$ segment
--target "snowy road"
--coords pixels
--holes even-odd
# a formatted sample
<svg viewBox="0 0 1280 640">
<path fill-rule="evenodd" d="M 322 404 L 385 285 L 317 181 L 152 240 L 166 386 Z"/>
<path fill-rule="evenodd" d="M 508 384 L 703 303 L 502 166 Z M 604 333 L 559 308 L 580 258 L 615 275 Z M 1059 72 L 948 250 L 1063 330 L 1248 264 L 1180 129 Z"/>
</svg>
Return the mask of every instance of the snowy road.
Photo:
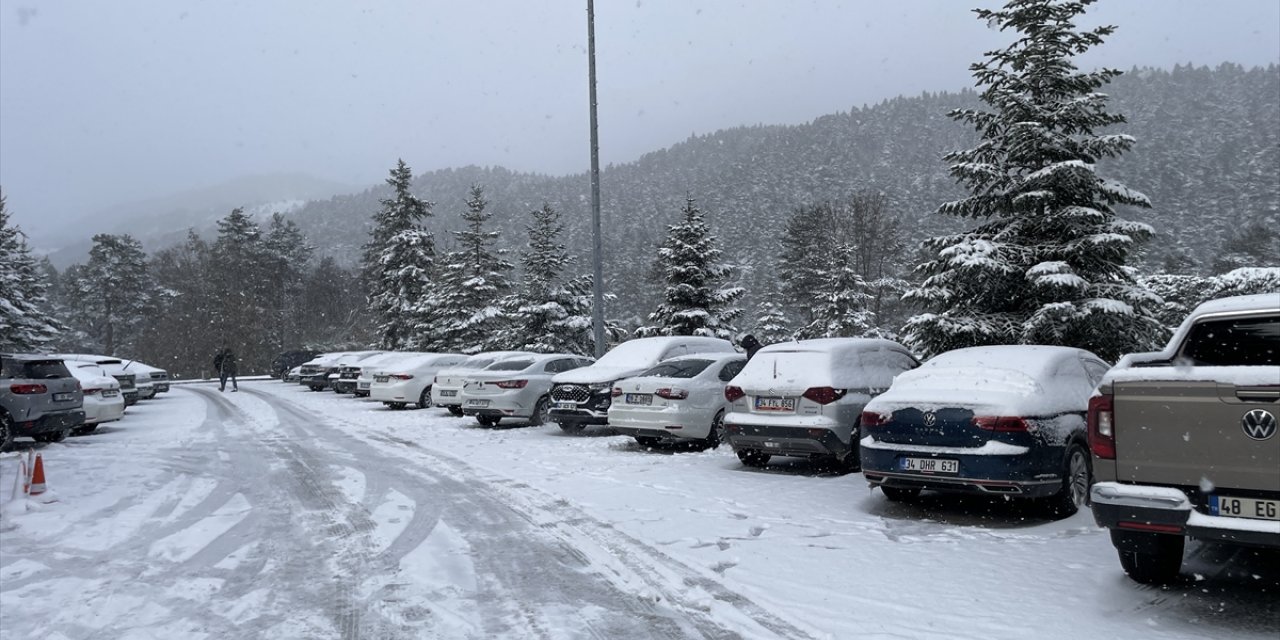
<svg viewBox="0 0 1280 640">
<path fill-rule="evenodd" d="M 40 446 L 59 502 L 6 512 L 0 523 L 0 638 L 994 638 L 1273 638 L 1280 633 L 1280 565 L 1275 556 L 1193 544 L 1189 564 L 1196 577 L 1167 590 L 1141 587 L 1123 578 L 1107 538 L 1086 513 L 1053 523 L 997 501 L 933 499 L 916 506 L 893 505 L 867 490 L 861 476 L 821 474 L 798 462 L 764 472 L 743 470 L 729 451 L 651 452 L 602 430 L 571 438 L 552 427 L 489 430 L 437 410 L 404 411 L 275 382 L 255 382 L 234 394 L 195 384 L 131 409 L 126 420 L 65 444 Z M 0 458 L 5 498 L 14 475 L 17 453 Z"/>
</svg>

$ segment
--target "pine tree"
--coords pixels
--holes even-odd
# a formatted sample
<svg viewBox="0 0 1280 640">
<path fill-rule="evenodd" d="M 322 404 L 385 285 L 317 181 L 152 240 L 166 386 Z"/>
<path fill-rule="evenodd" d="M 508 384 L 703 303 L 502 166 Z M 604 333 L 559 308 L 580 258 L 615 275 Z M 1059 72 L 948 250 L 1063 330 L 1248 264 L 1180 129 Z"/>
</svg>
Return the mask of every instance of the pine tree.
<svg viewBox="0 0 1280 640">
<path fill-rule="evenodd" d="M 52 341 L 65 327 L 48 313 L 47 286 L 38 263 L 32 255 L 25 238 L 18 229 L 10 224 L 4 196 L 0 192 L 0 350 L 23 351 L 35 351 Z"/>
<path fill-rule="evenodd" d="M 275 354 L 268 337 L 271 326 L 273 302 L 268 284 L 272 265 L 260 226 L 239 207 L 217 222 L 218 236 L 209 249 L 208 285 L 211 327 L 216 338 L 236 350 L 241 372 L 246 373 L 265 369 Z"/>
<path fill-rule="evenodd" d="M 506 305 L 511 311 L 511 321 L 503 337 L 499 341 L 503 347 L 545 353 L 575 353 L 589 356 L 593 351 L 591 278 L 583 277 L 564 281 L 564 272 L 574 261 L 559 239 L 563 231 L 559 213 L 545 203 L 542 208 L 529 212 L 533 222 L 525 227 L 528 234 L 527 249 L 522 253 L 523 281 L 521 291 Z"/>
<path fill-rule="evenodd" d="M 756 318 L 751 332 L 762 345 L 766 345 L 791 340 L 794 332 L 790 327 L 790 322 L 780 305 L 770 300 L 765 300 L 758 305 L 756 312 Z"/>
<path fill-rule="evenodd" d="M 93 340 L 93 351 L 106 355 L 116 355 L 122 347 L 131 352 L 136 348 L 136 339 L 154 302 L 156 289 L 149 262 L 140 242 L 129 235 L 96 234 L 93 238 L 89 261 L 68 278 L 68 286 L 74 303 L 69 318 L 75 328 L 82 331 Z"/>
<path fill-rule="evenodd" d="M 265 248 L 269 265 L 268 295 L 272 319 L 269 341 L 279 352 L 300 346 L 299 335 L 296 329 L 296 317 L 299 311 L 304 279 L 314 248 L 294 221 L 285 219 L 281 213 L 274 213 L 270 222 L 265 242 Z"/>
<path fill-rule="evenodd" d="M 472 185 L 462 217 L 465 223 L 464 229 L 452 232 L 458 249 L 446 255 L 440 276 L 438 290 L 421 306 L 425 319 L 422 329 L 437 332 L 436 343 L 444 350 L 473 353 L 499 346 L 504 336 L 502 330 L 509 320 L 504 304 L 512 288 L 509 273 L 515 265 L 504 259 L 505 251 L 494 249 L 501 232 L 484 230 L 493 214 L 487 211 L 482 186 Z"/>
<path fill-rule="evenodd" d="M 377 327 L 379 346 L 388 349 L 401 349 L 425 341 L 418 333 L 423 324 L 417 310 L 430 290 L 435 266 L 434 236 L 423 228 L 422 223 L 431 213 L 432 203 L 413 196 L 410 192 L 412 172 L 402 159 L 386 181 L 393 189 L 393 197 L 380 200 L 381 209 L 373 215 L 374 224 L 369 241 L 364 247 L 363 268 L 370 311 Z"/>
<path fill-rule="evenodd" d="M 852 246 L 845 244 L 835 247 L 830 270 L 822 274 L 817 290 L 813 292 L 814 304 L 813 309 L 814 319 L 797 333 L 800 338 L 852 337 L 880 336 L 875 327 L 875 314 L 867 308 L 873 298 L 855 264 L 855 252 Z"/>
<path fill-rule="evenodd" d="M 924 243 L 937 257 L 917 268 L 928 278 L 906 296 L 929 311 L 909 320 L 905 329 L 909 343 L 927 354 L 983 344 L 1052 344 L 1077 346 L 1112 360 L 1129 351 L 1154 348 L 1164 334 L 1154 311 L 1160 300 L 1137 282 L 1125 265 L 1130 253 L 1153 232 L 1149 226 L 1117 219 L 1115 205 L 1150 207 L 1147 197 L 1095 172 L 1095 165 L 1102 159 L 1116 157 L 1133 147 L 1134 139 L 1124 134 L 1095 135 L 1094 130 L 1125 122 L 1123 116 L 1106 112 L 1107 96 L 1096 91 L 1121 72 L 1109 68 L 1081 74 L 1070 59 L 1101 43 L 1114 29 L 1111 25 L 1078 32 L 1072 22 L 1093 0 L 1010 0 L 1002 10 L 974 10 L 988 24 L 1019 32 L 1018 40 L 971 67 L 988 109 L 957 109 L 950 116 L 975 128 L 981 138 L 978 146 L 946 155 L 951 175 L 972 192 L 968 197 L 941 205 L 939 213 L 979 222 L 969 231 L 932 238 Z"/>
<path fill-rule="evenodd" d="M 731 270 L 720 262 L 721 252 L 718 248 L 702 213 L 692 198 L 687 198 L 683 210 L 684 220 L 668 227 L 668 235 L 660 247 L 654 268 L 666 285 L 663 303 L 647 318 L 652 324 L 636 331 L 638 336 L 706 336 L 731 339 L 735 332 L 733 322 L 743 311 L 732 304 L 745 293 L 741 287 L 721 287 Z"/>
</svg>

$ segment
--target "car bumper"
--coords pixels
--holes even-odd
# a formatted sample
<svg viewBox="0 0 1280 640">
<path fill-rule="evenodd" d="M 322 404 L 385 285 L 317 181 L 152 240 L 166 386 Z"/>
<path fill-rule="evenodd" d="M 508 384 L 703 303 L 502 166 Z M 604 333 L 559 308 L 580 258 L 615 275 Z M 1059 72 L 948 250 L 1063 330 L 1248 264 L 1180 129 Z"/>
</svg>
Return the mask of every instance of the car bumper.
<svg viewBox="0 0 1280 640">
<path fill-rule="evenodd" d="M 32 436 L 72 429 L 85 424 L 85 413 L 81 408 L 76 410 L 45 414 L 39 418 L 32 420 L 14 421 L 13 426 L 15 437 Z"/>
<path fill-rule="evenodd" d="M 437 385 L 432 387 L 431 400 L 434 405 L 440 407 L 462 407 L 462 392 L 461 388 L 439 388 Z M 452 392 L 454 394 L 450 396 L 443 395 L 448 392 Z"/>
<path fill-rule="evenodd" d="M 139 399 L 139 394 L 137 390 L 122 390 L 121 393 L 125 401 L 126 406 L 130 406 L 137 403 Z"/>
<path fill-rule="evenodd" d="M 165 393 L 170 391 L 170 387 L 169 383 L 165 382 L 166 383 L 155 383 L 154 387 L 157 393 Z"/>
<path fill-rule="evenodd" d="M 1187 494 L 1178 488 L 1123 484 L 1115 482 L 1101 482 L 1094 485 L 1090 492 L 1092 511 L 1097 525 L 1111 529 L 1179 535 L 1205 540 L 1220 541 L 1253 546 L 1280 548 L 1280 522 L 1209 515 L 1196 510 Z"/>
<path fill-rule="evenodd" d="M 631 436 L 654 437 L 673 440 L 706 438 L 709 434 L 711 425 L 715 417 L 712 412 L 699 410 L 674 410 L 670 408 L 645 410 L 624 408 L 620 405 L 615 405 L 608 413 L 608 422 L 618 433 Z"/>
<path fill-rule="evenodd" d="M 809 457 L 846 456 L 851 450 L 851 443 L 841 440 L 836 432 L 824 426 L 810 426 L 806 427 L 748 424 L 737 422 L 730 422 L 727 417 L 724 427 L 724 439 L 728 441 L 735 451 L 748 450 L 755 450 L 772 455 Z"/>
<path fill-rule="evenodd" d="M 331 384 L 332 388 L 335 392 L 342 393 L 352 393 L 356 390 L 357 386 L 356 380 L 352 379 L 338 379 Z"/>
<path fill-rule="evenodd" d="M 587 426 L 588 425 L 608 425 L 608 416 L 607 411 L 600 411 L 585 409 L 553 409 L 549 411 L 550 420 L 560 424 Z"/>
<path fill-rule="evenodd" d="M 123 398 L 117 397 L 115 402 L 90 402 L 86 401 L 83 408 L 85 416 L 83 424 L 89 425 L 120 420 L 123 416 L 125 408 Z"/>
<path fill-rule="evenodd" d="M 923 489 L 959 493 L 996 494 L 1034 498 L 1054 495 L 1063 487 L 1060 472 L 1061 448 L 1038 450 L 1000 443 L 966 452 L 954 447 L 940 447 L 913 445 L 898 445 L 876 441 L 868 437 L 860 442 L 860 456 L 863 473 L 870 485 L 898 488 Z M 903 463 L 907 458 L 953 460 L 958 463 L 958 472 L 945 474 L 904 470 Z"/>
<path fill-rule="evenodd" d="M 308 376 L 299 378 L 299 383 L 304 386 L 308 386 L 314 388 L 327 388 L 329 384 L 329 380 L 326 375 L 318 375 L 314 376 Z"/>
<path fill-rule="evenodd" d="M 522 402 L 519 397 L 490 396 L 486 397 L 476 397 L 466 396 L 461 399 L 461 405 L 464 415 L 475 416 L 510 417 L 527 418 L 532 416 L 534 409 L 533 403 Z M 485 406 L 476 405 L 475 401 L 485 402 Z"/>
</svg>

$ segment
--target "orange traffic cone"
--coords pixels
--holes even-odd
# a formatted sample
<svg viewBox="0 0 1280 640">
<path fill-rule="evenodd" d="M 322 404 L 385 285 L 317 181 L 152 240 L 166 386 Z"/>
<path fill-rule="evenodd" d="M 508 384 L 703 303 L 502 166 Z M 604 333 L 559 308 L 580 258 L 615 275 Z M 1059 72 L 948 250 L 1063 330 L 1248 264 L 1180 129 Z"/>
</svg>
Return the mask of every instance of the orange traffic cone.
<svg viewBox="0 0 1280 640">
<path fill-rule="evenodd" d="M 45 493 L 46 489 L 46 483 L 41 454 L 37 453 L 35 459 L 30 486 L 28 494 L 32 496 L 36 496 Z"/>
</svg>

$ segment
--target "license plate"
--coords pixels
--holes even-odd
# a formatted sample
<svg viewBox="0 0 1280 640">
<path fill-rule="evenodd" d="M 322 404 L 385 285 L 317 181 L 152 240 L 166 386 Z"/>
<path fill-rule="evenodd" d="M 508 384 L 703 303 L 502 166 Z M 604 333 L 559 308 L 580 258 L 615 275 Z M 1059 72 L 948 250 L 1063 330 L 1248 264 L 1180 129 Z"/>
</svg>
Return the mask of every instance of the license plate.
<svg viewBox="0 0 1280 640">
<path fill-rule="evenodd" d="M 370 388 L 370 383 L 365 382 L 362 382 L 358 383 L 358 388 L 362 390 L 365 390 Z"/>
<path fill-rule="evenodd" d="M 634 393 L 628 393 L 625 397 L 626 404 L 643 405 L 652 405 L 653 398 L 652 394 Z"/>
<path fill-rule="evenodd" d="M 781 448 L 781 443 L 771 441 L 767 441 L 763 443 L 766 448 Z"/>
<path fill-rule="evenodd" d="M 389 380 L 389 376 L 375 376 L 373 380 L 377 383 L 387 383 Z"/>
<path fill-rule="evenodd" d="M 953 474 L 958 473 L 959 469 L 958 461 L 953 459 L 927 458 L 901 458 L 899 461 L 899 469 L 903 471 L 908 471 L 924 473 L 936 473 Z"/>
<path fill-rule="evenodd" d="M 552 408 L 562 410 L 576 410 L 578 407 L 578 403 L 570 401 L 560 401 L 555 403 Z"/>
<path fill-rule="evenodd" d="M 104 390 L 101 395 L 108 398 L 115 397 L 119 395 L 119 390 L 114 390 L 108 389 L 110 390 Z"/>
<path fill-rule="evenodd" d="M 66 401 L 71 401 L 74 397 L 72 393 L 68 392 L 55 392 L 52 396 L 53 401 L 57 402 Z"/>
<path fill-rule="evenodd" d="M 1280 521 L 1280 500 L 1272 500 L 1212 495 L 1209 503 L 1211 515 Z"/>
<path fill-rule="evenodd" d="M 472 407 L 488 407 L 491 401 L 484 399 L 472 399 L 467 401 L 467 406 Z"/>
<path fill-rule="evenodd" d="M 440 390 L 440 397 L 456 397 L 458 392 L 455 390 Z"/>
<path fill-rule="evenodd" d="M 794 411 L 796 403 L 795 398 L 785 397 L 757 397 L 755 400 L 755 409 L 759 411 Z"/>
</svg>

